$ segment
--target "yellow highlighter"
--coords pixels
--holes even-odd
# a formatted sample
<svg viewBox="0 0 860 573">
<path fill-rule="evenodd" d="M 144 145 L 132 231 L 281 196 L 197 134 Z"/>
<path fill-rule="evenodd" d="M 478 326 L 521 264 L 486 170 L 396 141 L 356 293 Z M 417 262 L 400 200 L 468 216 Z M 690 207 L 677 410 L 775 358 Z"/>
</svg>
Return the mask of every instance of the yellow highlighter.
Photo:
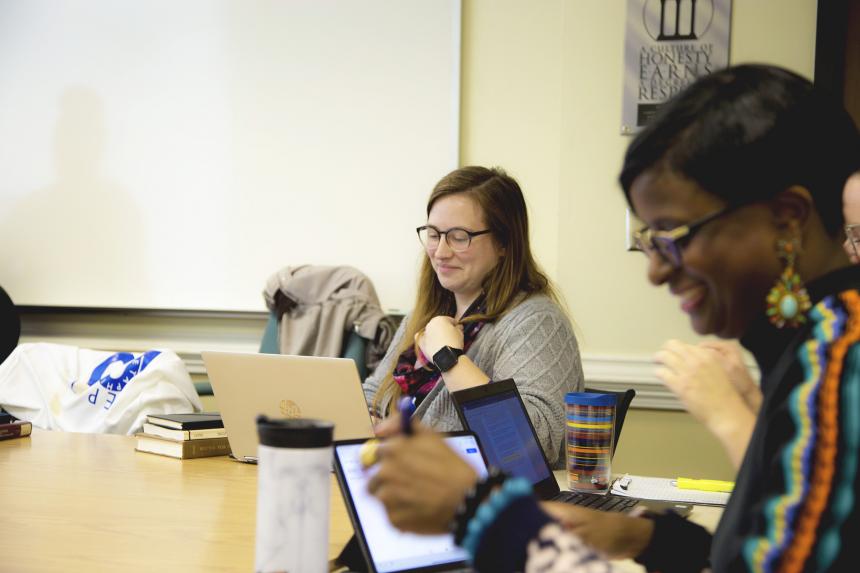
<svg viewBox="0 0 860 573">
<path fill-rule="evenodd" d="M 676 481 L 676 487 L 680 489 L 697 490 L 702 491 L 731 493 L 734 487 L 734 482 L 718 480 L 705 479 L 683 478 L 679 477 Z"/>
</svg>

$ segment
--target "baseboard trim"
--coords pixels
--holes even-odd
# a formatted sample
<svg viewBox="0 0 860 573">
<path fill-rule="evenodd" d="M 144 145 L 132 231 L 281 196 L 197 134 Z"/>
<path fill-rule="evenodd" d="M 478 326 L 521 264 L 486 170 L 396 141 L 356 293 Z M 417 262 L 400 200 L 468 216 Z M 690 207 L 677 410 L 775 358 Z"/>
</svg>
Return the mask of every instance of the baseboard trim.
<svg viewBox="0 0 860 573">
<path fill-rule="evenodd" d="M 623 391 L 633 388 L 636 392 L 636 396 L 631 404 L 631 408 L 640 408 L 670 410 L 683 410 L 683 406 L 673 393 L 664 386 L 654 374 L 654 363 L 651 356 L 590 354 L 585 353 L 582 360 L 584 375 L 589 388 L 617 391 Z"/>
</svg>

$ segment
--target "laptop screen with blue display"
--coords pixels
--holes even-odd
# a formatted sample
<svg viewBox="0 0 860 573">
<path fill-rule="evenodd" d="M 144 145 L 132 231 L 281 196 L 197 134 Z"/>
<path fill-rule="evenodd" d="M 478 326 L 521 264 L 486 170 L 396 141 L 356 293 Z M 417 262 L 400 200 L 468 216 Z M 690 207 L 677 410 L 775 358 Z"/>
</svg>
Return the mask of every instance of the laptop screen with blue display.
<svg viewBox="0 0 860 573">
<path fill-rule="evenodd" d="M 494 465 L 509 474 L 526 478 L 534 484 L 543 481 L 552 475 L 524 411 L 521 401 L 515 394 L 505 393 L 476 399 L 462 403 L 461 408 L 469 429 L 477 434 L 487 459 Z"/>
<path fill-rule="evenodd" d="M 543 499 L 550 499 L 559 492 L 559 487 L 548 463 L 514 381 L 502 380 L 451 393 L 464 427 L 476 434 L 488 463 L 509 474 L 528 479 L 532 483 L 537 495 Z"/>
</svg>

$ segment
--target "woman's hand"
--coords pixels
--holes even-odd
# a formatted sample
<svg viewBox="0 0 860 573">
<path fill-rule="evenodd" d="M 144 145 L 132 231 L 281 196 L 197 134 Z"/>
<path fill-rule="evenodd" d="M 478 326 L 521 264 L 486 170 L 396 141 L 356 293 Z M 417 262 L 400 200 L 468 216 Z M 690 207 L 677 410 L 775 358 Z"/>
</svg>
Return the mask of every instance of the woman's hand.
<svg viewBox="0 0 860 573">
<path fill-rule="evenodd" d="M 658 365 L 655 374 L 681 401 L 689 412 L 706 426 L 722 443 L 735 467 L 739 467 L 753 430 L 755 416 L 730 379 L 720 355 L 712 349 L 699 347 L 670 339 L 654 357 Z"/>
<path fill-rule="evenodd" d="M 554 502 L 543 502 L 541 507 L 552 517 L 560 522 L 564 528 L 581 538 L 584 542 L 611 559 L 633 558 L 641 554 L 650 542 L 653 532 L 653 521 L 645 518 L 632 517 L 621 514 L 594 510 L 566 503 Z"/>
<path fill-rule="evenodd" d="M 750 375 L 748 368 L 744 362 L 740 347 L 736 342 L 720 341 L 706 341 L 699 344 L 700 347 L 715 351 L 719 355 L 721 363 L 726 372 L 731 383 L 741 396 L 752 413 L 757 414 L 760 408 L 762 398 L 762 394 L 759 387 Z"/>
<path fill-rule="evenodd" d="M 690 413 L 711 429 L 718 427 L 739 410 L 746 410 L 746 405 L 740 394 L 730 380 L 727 371 L 722 365 L 720 355 L 712 350 L 684 343 L 677 340 L 669 340 L 654 356 L 658 365 L 655 374 L 682 402 Z"/>
<path fill-rule="evenodd" d="M 444 345 L 463 350 L 464 346 L 463 326 L 449 316 L 437 316 L 430 320 L 424 330 L 415 335 L 415 341 L 426 358 L 431 362 L 436 354 Z M 441 375 L 448 390 L 452 392 L 488 383 L 491 379 L 467 357 L 463 356 L 458 362 L 458 367 L 447 371 Z"/>
<path fill-rule="evenodd" d="M 396 436 L 400 434 L 403 428 L 401 413 L 396 411 L 385 418 L 378 421 L 374 427 L 374 433 L 379 438 L 388 438 Z M 409 421 L 413 429 L 416 433 L 420 429 L 427 430 L 417 419 L 413 418 Z"/>
<path fill-rule="evenodd" d="M 463 349 L 464 345 L 463 328 L 454 318 L 447 316 L 437 316 L 430 320 L 424 329 L 415 335 L 415 341 L 428 360 L 432 360 L 434 355 L 444 346 L 448 346 L 459 349 Z"/>
<path fill-rule="evenodd" d="M 471 466 L 447 446 L 441 436 L 413 421 L 414 434 L 410 436 L 396 436 L 381 443 L 378 449 L 379 462 L 376 473 L 370 481 L 367 489 L 385 505 L 390 521 L 399 529 L 420 533 L 446 533 L 457 509 L 470 488 L 477 482 L 478 476 Z"/>
</svg>

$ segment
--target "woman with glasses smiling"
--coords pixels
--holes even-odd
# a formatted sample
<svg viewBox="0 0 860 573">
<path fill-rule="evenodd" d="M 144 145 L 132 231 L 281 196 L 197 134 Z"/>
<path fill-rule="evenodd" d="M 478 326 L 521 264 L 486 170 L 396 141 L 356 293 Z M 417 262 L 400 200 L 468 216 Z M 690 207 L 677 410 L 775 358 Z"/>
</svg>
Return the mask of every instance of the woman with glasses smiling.
<svg viewBox="0 0 860 573">
<path fill-rule="evenodd" d="M 761 372 L 760 404 L 746 403 L 740 392 L 735 392 L 717 353 L 671 340 L 657 355 L 657 375 L 718 438 L 740 466 L 736 484 L 714 537 L 674 516 L 652 516 L 647 524 L 640 518 L 619 517 L 610 524 L 584 511 L 562 517 L 587 540 L 614 555 L 638 556 L 652 570 L 697 571 L 709 566 L 713 571 L 849 571 L 860 561 L 860 548 L 848 534 L 860 525 L 860 464 L 860 269 L 851 265 L 842 245 L 844 239 L 842 189 L 848 177 L 860 167 L 860 137 L 849 115 L 831 97 L 817 92 L 808 81 L 786 70 L 764 66 L 742 66 L 711 74 L 678 96 L 629 146 L 620 178 L 628 203 L 648 226 L 637 234 L 638 244 L 649 260 L 647 275 L 652 285 L 668 287 L 698 333 L 737 339 L 754 356 Z M 623 550 L 616 542 L 630 534 Z"/>
<path fill-rule="evenodd" d="M 567 316 L 560 307 L 549 279 L 540 271 L 530 251 L 528 218 L 524 198 L 517 182 L 500 170 L 473 166 L 457 169 L 437 182 L 427 204 L 427 222 L 416 229 L 426 254 L 419 274 L 416 305 L 401 325 L 381 363 L 364 384 L 367 401 L 379 418 L 391 412 L 403 395 L 411 397 L 416 407 L 414 416 L 438 431 L 462 430 L 450 393 L 496 380 L 514 379 L 550 464 L 564 464 L 564 394 L 582 389 L 583 377 L 577 344 Z"/>
</svg>

